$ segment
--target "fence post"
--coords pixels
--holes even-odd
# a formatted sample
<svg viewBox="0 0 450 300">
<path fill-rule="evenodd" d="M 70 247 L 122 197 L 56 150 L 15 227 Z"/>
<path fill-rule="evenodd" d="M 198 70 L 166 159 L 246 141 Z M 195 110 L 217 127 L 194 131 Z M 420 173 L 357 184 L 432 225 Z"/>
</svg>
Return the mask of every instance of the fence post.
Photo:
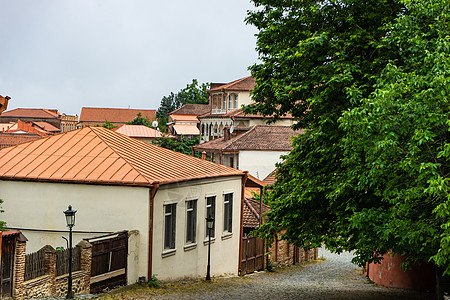
<svg viewBox="0 0 450 300">
<path fill-rule="evenodd" d="M 51 283 L 50 288 L 49 295 L 52 296 L 56 295 L 56 251 L 52 246 L 48 245 L 46 245 L 39 251 L 44 251 L 45 270 L 45 274 L 50 276 L 50 281 Z"/>
<path fill-rule="evenodd" d="M 81 259 L 80 266 L 81 264 L 81 269 L 85 271 L 84 286 L 85 293 L 90 293 L 90 280 L 91 274 L 92 252 L 92 245 L 88 242 L 86 240 L 82 240 L 75 246 L 81 248 Z"/>
<path fill-rule="evenodd" d="M 15 255 L 14 272 L 14 276 L 13 295 L 15 298 L 19 298 L 22 296 L 23 290 L 22 286 L 24 282 L 25 270 L 25 264 L 26 242 L 24 241 L 16 240 Z"/>
</svg>

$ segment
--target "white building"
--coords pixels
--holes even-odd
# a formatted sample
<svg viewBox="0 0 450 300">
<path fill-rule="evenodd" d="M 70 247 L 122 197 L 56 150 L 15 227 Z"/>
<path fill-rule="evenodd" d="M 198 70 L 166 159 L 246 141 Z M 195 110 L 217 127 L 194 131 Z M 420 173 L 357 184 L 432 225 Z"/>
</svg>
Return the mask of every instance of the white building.
<svg viewBox="0 0 450 300">
<path fill-rule="evenodd" d="M 198 152 L 205 152 L 209 159 L 215 162 L 245 171 L 249 171 L 249 174 L 261 180 L 271 173 L 276 168 L 275 164 L 282 161 L 281 155 L 286 155 L 292 150 L 291 143 L 291 138 L 304 132 L 301 130 L 295 131 L 289 126 L 261 125 L 255 125 L 249 128 L 236 127 L 230 133 L 230 128 L 226 127 L 224 136 L 211 141 L 194 146 L 193 149 Z"/>
<path fill-rule="evenodd" d="M 4 200 L 2 220 L 6 221 L 8 228 L 21 230 L 28 239 L 27 252 L 33 252 L 48 244 L 54 247 L 65 247 L 67 243 L 60 237 L 68 233 L 63 212 L 70 204 L 77 211 L 74 232 L 74 245 L 82 239 L 123 230 L 133 233 L 129 239 L 127 264 L 127 283 L 134 283 L 141 277 L 150 278 L 152 274 L 158 274 L 158 279 L 167 280 L 204 277 L 206 273 L 208 241 L 205 218 L 210 213 L 215 219 L 215 227 L 212 233 L 211 256 L 211 276 L 238 274 L 241 221 L 241 210 L 243 183 L 247 175 L 241 171 L 162 148 L 124 136 L 101 127 L 87 127 L 0 150 L 0 198 Z"/>
</svg>

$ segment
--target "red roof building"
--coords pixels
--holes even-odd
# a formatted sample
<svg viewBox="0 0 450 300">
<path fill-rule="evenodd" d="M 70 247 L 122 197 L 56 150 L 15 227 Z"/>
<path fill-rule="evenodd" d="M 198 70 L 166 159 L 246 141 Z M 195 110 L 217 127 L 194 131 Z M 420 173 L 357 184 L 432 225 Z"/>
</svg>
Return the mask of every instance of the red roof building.
<svg viewBox="0 0 450 300">
<path fill-rule="evenodd" d="M 130 122 L 136 118 L 140 114 L 143 118 L 147 118 L 152 123 L 156 118 L 156 110 L 132 109 L 106 108 L 83 107 L 80 115 L 79 122 L 81 127 L 88 126 L 102 125 L 107 121 L 117 126 Z"/>
</svg>

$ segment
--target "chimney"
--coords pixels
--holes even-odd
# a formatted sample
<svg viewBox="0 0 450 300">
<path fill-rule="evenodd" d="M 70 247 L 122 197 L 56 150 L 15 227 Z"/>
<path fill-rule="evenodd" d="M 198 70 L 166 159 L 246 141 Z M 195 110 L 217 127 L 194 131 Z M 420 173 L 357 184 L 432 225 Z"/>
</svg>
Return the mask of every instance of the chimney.
<svg viewBox="0 0 450 300">
<path fill-rule="evenodd" d="M 224 140 L 226 141 L 230 139 L 230 129 L 229 127 L 225 127 L 224 130 Z"/>
<path fill-rule="evenodd" d="M 202 151 L 202 158 L 201 156 L 202 160 L 204 160 L 206 159 L 206 151 Z"/>
</svg>

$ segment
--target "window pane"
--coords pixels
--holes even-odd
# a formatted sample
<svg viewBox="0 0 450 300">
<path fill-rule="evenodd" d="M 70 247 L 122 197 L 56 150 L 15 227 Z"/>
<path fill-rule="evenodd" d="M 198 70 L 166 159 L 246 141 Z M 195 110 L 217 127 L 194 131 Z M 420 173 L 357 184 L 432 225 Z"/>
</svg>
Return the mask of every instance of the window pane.
<svg viewBox="0 0 450 300">
<path fill-rule="evenodd" d="M 207 217 L 210 216 L 215 219 L 216 218 L 215 213 L 215 203 L 216 197 L 214 196 L 210 196 L 212 197 L 207 197 L 207 210 L 206 215 Z M 212 238 L 215 237 L 215 223 L 217 222 L 214 222 L 213 227 L 211 230 L 211 236 Z M 205 236 L 208 237 L 208 230 L 206 224 L 206 220 L 205 222 L 205 226 L 206 232 Z"/>
<path fill-rule="evenodd" d="M 164 221 L 164 249 L 175 249 L 175 240 L 176 218 L 176 204 L 170 204 L 164 206 L 164 212 L 165 216 Z"/>
<path fill-rule="evenodd" d="M 232 232 L 232 206 L 233 194 L 231 193 L 229 194 L 225 194 L 224 199 L 224 232 Z"/>
<path fill-rule="evenodd" d="M 196 200 L 186 201 L 186 243 L 195 243 L 196 239 L 196 220 L 197 216 L 196 205 L 197 201 Z"/>
</svg>

